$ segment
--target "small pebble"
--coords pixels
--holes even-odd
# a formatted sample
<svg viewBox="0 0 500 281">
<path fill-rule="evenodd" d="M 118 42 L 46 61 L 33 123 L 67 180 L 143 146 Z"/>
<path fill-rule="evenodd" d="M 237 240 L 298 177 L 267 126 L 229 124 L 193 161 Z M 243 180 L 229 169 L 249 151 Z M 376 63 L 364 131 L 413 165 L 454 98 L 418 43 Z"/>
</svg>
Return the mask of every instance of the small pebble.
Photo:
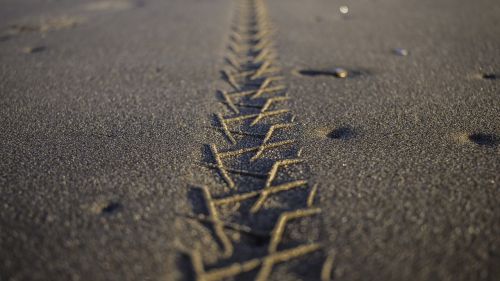
<svg viewBox="0 0 500 281">
<path fill-rule="evenodd" d="M 400 56 L 408 56 L 409 53 L 408 50 L 401 48 L 396 48 L 392 51 L 394 51 L 394 53 Z"/>
<path fill-rule="evenodd" d="M 346 6 L 344 5 L 339 7 L 339 11 L 343 14 L 347 14 L 349 12 L 349 8 Z"/>
<path fill-rule="evenodd" d="M 339 78 L 346 78 L 348 75 L 348 71 L 342 68 L 335 68 L 334 71 L 335 76 Z"/>
</svg>

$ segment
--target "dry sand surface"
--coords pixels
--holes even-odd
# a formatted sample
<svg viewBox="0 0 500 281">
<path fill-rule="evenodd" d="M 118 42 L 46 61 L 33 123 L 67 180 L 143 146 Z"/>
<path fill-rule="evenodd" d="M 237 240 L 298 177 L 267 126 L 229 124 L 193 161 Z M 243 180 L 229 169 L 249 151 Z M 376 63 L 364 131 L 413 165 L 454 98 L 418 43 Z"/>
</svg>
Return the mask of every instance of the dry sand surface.
<svg viewBox="0 0 500 281">
<path fill-rule="evenodd" d="M 0 0 L 0 281 L 43 280 L 139 280 L 189 280 L 208 281 L 231 280 L 500 280 L 500 2 L 495 0 L 309 0 Z"/>
</svg>

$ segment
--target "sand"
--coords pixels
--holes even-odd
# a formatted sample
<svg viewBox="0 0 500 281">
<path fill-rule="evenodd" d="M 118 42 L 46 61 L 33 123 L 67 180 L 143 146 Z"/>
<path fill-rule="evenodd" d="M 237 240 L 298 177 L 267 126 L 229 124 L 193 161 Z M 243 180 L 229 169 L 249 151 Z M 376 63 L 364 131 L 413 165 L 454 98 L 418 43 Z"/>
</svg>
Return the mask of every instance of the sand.
<svg viewBox="0 0 500 281">
<path fill-rule="evenodd" d="M 241 1 L 150 0 L 146 1 L 7 1 L 0 3 L 0 156 L 0 280 L 195 280 L 233 276 L 233 280 L 497 280 L 500 276 L 500 118 L 499 75 L 500 69 L 499 4 L 494 1 L 380 1 L 275 0 L 238 8 Z M 251 28 L 263 35 L 257 39 L 270 42 L 269 53 L 259 58 L 259 52 L 269 46 L 244 39 Z M 235 82 L 230 77 L 249 69 L 254 71 L 267 62 L 259 75 Z M 263 83 L 276 89 L 275 99 L 263 110 L 273 91 L 252 98 Z M 262 191 L 279 186 L 283 189 L 256 206 Z M 254 60 L 254 68 L 237 64 L 241 58 Z M 223 98 L 245 90 L 254 92 L 242 97 Z M 241 193 L 252 197 L 238 202 Z M 342 5 L 348 5 L 347 14 L 340 11 Z M 256 13 L 264 14 L 254 22 Z"/>
</svg>

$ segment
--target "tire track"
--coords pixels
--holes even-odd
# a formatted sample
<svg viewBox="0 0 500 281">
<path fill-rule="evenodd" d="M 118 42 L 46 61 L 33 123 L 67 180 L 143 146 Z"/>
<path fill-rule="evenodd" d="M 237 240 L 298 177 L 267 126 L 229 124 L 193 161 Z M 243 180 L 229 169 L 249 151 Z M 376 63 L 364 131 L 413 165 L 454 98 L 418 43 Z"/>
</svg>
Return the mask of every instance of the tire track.
<svg viewBox="0 0 500 281">
<path fill-rule="evenodd" d="M 306 234 L 299 238 L 287 234 L 287 229 L 297 223 L 315 227 L 313 220 L 322 212 L 314 203 L 318 188 L 305 178 L 305 161 L 301 156 L 302 151 L 295 136 L 295 116 L 285 104 L 289 99 L 272 37 L 274 30 L 269 20 L 264 0 L 238 0 L 221 77 L 226 85 L 217 93 L 225 110 L 214 114 L 212 129 L 219 132 L 221 136 L 220 142 L 207 144 L 207 161 L 200 163 L 202 167 L 211 171 L 219 183 L 215 186 L 195 187 L 202 195 L 207 212 L 189 217 L 210 230 L 212 238 L 218 245 L 218 261 L 207 264 L 203 259 L 204 250 L 198 241 L 191 241 L 191 250 L 185 250 L 190 258 L 191 264 L 196 280 L 203 281 L 212 281 L 243 277 L 261 281 L 269 279 L 276 265 L 289 263 L 297 259 L 321 255 L 322 247 L 317 236 Z M 320 279 L 319 270 L 316 279 Z"/>
</svg>

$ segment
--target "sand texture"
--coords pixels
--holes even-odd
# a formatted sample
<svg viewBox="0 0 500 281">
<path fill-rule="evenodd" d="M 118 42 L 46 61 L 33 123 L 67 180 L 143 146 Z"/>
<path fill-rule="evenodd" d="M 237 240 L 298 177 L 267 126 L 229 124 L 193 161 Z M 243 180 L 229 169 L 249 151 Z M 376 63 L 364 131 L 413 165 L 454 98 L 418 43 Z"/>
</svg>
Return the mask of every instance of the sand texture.
<svg viewBox="0 0 500 281">
<path fill-rule="evenodd" d="M 323 280 L 500 280 L 500 2 L 453 0 L 349 0 L 165 0 L 2 0 L 0 8 L 0 281 L 40 280 L 141 280 L 193 280 L 202 281 L 237 280 Z"/>
</svg>

